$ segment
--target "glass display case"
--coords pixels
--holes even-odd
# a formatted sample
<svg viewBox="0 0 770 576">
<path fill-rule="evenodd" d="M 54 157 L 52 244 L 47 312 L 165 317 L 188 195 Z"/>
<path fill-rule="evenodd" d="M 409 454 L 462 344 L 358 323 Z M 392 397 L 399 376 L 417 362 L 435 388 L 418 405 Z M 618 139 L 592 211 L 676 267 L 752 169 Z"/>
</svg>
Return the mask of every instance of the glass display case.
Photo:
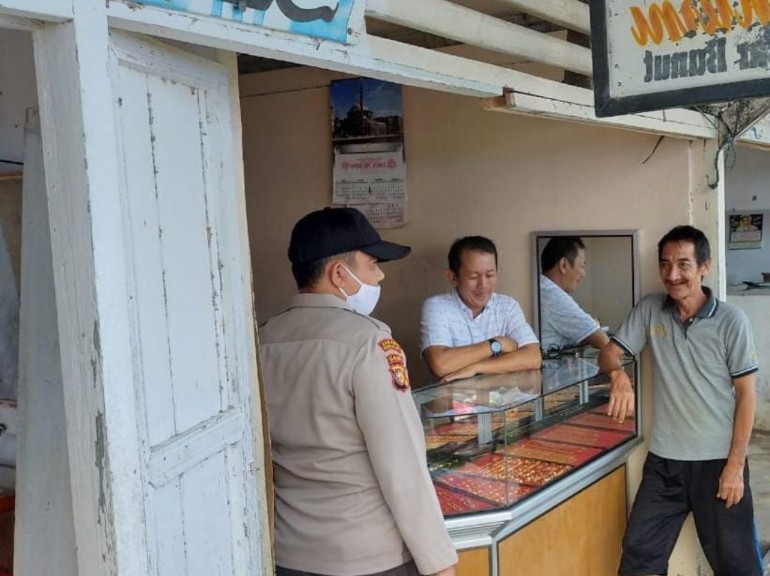
<svg viewBox="0 0 770 576">
<path fill-rule="evenodd" d="M 544 360 L 542 370 L 496 375 L 484 375 L 418 389 L 413 393 L 424 427 L 428 464 L 443 513 L 447 517 L 504 509 L 530 497 L 637 437 L 638 433 L 636 418 L 632 416 L 619 423 L 608 416 L 609 384 L 607 377 L 599 373 L 596 359 L 573 356 Z M 632 358 L 623 360 L 623 367 L 634 382 L 635 364 Z"/>
</svg>

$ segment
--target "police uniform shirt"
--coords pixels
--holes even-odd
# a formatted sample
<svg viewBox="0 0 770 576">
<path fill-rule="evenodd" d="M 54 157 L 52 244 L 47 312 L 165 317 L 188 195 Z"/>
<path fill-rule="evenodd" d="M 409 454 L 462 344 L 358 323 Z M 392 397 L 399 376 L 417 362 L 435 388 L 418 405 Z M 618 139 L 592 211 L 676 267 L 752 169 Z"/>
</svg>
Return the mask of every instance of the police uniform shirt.
<svg viewBox="0 0 770 576">
<path fill-rule="evenodd" d="M 350 576 L 380 572 L 400 565 L 413 558 L 421 574 L 432 574 L 457 562 L 427 469 L 423 431 L 411 393 L 404 355 L 385 324 L 352 311 L 342 299 L 326 294 L 298 294 L 290 309 L 270 320 L 260 331 L 260 346 L 273 454 L 276 498 L 275 531 L 276 564 L 289 569 L 341 576 Z"/>
</svg>

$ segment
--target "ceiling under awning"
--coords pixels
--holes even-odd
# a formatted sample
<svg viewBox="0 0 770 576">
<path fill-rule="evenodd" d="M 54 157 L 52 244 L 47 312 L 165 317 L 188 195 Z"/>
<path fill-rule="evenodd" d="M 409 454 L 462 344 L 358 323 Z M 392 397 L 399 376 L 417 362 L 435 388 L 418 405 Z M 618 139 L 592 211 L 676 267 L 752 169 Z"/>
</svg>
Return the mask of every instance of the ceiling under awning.
<svg viewBox="0 0 770 576">
<path fill-rule="evenodd" d="M 143 25 L 156 26 L 163 37 L 241 53 L 238 69 L 243 76 L 302 65 L 357 76 L 367 76 L 423 88 L 477 97 L 485 110 L 540 116 L 692 139 L 717 138 L 719 119 L 695 110 L 676 108 L 597 119 L 591 82 L 593 61 L 589 45 L 590 15 L 588 0 L 355 0 L 364 5 L 365 29 L 355 31 L 354 41 L 348 44 L 259 28 L 238 22 L 210 19 L 176 12 L 171 19 L 150 6 L 135 11 L 127 1 L 111 0 L 107 11 L 113 25 L 132 31 Z M 760 146 L 770 146 L 770 122 L 761 121 L 743 135 L 741 140 Z"/>
<path fill-rule="evenodd" d="M 366 21 L 366 34 L 408 45 L 471 58 L 491 64 L 522 70 L 551 79 L 557 79 L 566 83 L 590 88 L 590 78 L 585 75 L 571 73 L 559 67 L 541 64 L 522 56 L 482 49 L 450 37 L 440 35 L 404 25 L 379 19 L 367 14 Z M 504 0 L 452 0 L 446 3 L 470 9 L 477 13 L 539 33 L 551 35 L 587 48 L 589 41 L 588 35 L 573 30 L 569 30 L 562 24 L 553 22 L 525 12 L 515 6 L 516 2 Z M 240 74 L 256 73 L 294 67 L 299 65 L 288 62 L 240 54 L 238 61 Z M 577 3 L 587 4 L 587 0 L 573 0 Z"/>
</svg>

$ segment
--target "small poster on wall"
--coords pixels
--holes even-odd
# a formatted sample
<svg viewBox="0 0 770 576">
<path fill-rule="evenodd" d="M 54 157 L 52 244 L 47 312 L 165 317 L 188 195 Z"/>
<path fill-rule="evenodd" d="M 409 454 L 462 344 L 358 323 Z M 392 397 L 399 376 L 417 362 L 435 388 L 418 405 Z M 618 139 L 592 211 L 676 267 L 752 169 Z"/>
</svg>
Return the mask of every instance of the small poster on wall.
<svg viewBox="0 0 770 576">
<path fill-rule="evenodd" d="M 404 226 L 407 222 L 406 168 L 403 138 L 403 113 L 401 85 L 365 77 L 332 82 L 331 91 L 334 161 L 333 176 L 333 203 L 355 207 L 364 213 L 377 228 L 394 228 Z"/>
<path fill-rule="evenodd" d="M 730 230 L 729 237 L 728 248 L 732 250 L 741 249 L 760 249 L 762 240 L 763 214 L 734 214 L 729 216 L 729 226 Z"/>
</svg>

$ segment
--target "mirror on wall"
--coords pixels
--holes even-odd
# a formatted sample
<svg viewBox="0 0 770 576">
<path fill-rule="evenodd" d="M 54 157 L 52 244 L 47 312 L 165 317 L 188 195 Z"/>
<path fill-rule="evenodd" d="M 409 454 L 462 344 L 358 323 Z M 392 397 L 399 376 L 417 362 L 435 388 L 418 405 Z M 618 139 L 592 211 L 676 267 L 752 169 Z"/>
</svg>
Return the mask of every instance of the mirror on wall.
<svg viewBox="0 0 770 576">
<path fill-rule="evenodd" d="M 534 325 L 540 339 L 544 357 L 557 356 L 567 351 L 573 352 L 578 350 L 588 355 L 605 342 L 607 336 L 617 329 L 639 298 L 639 271 L 637 230 L 601 231 L 564 231 L 533 232 L 533 283 Z"/>
</svg>

